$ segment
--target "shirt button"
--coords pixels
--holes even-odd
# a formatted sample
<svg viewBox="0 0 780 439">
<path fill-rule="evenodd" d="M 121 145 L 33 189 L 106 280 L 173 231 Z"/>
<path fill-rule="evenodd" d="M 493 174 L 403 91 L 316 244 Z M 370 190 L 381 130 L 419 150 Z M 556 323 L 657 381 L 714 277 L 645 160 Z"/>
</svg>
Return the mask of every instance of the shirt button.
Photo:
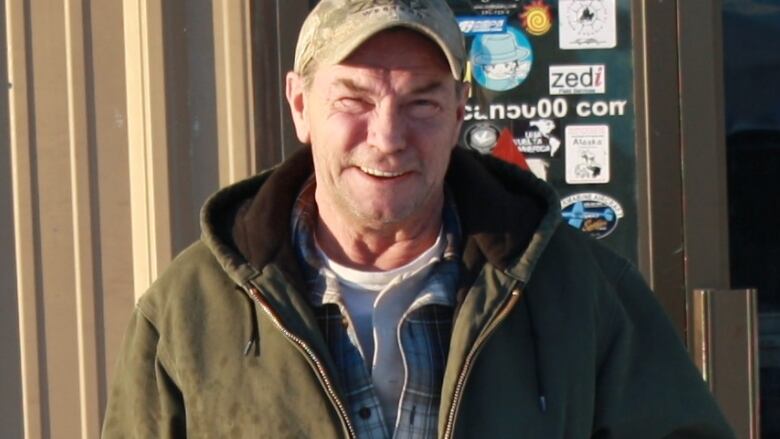
<svg viewBox="0 0 780 439">
<path fill-rule="evenodd" d="M 358 413 L 360 417 L 364 420 L 370 419 L 371 415 L 371 409 L 367 407 L 363 407 L 359 409 Z"/>
</svg>

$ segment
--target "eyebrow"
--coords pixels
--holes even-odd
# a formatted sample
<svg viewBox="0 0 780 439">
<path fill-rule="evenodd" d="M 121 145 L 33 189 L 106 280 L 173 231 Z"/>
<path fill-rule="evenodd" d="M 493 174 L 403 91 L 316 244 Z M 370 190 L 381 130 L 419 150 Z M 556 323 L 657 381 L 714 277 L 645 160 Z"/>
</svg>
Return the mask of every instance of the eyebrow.
<svg viewBox="0 0 780 439">
<path fill-rule="evenodd" d="M 343 78 L 336 81 L 335 85 L 346 88 L 350 91 L 357 93 L 364 93 L 368 92 L 368 89 L 357 84 L 354 80 L 350 79 Z"/>
<path fill-rule="evenodd" d="M 363 94 L 369 93 L 371 91 L 366 87 L 362 86 L 353 80 L 348 78 L 343 78 L 336 81 L 336 85 L 343 87 L 354 93 Z M 423 94 L 431 92 L 443 87 L 444 83 L 443 81 L 437 79 L 415 87 L 411 90 L 409 94 Z"/>
<path fill-rule="evenodd" d="M 423 84 L 420 86 L 413 89 L 412 92 L 414 94 L 423 94 L 434 91 L 443 87 L 444 86 L 444 82 L 440 80 L 433 80 L 433 81 Z"/>
</svg>

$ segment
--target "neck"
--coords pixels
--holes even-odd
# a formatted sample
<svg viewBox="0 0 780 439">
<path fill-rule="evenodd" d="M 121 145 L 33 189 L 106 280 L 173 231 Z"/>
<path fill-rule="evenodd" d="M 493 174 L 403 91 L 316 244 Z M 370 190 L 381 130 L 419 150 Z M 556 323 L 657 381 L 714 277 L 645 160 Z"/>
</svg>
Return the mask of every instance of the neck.
<svg viewBox="0 0 780 439">
<path fill-rule="evenodd" d="M 317 223 L 316 235 L 319 246 L 330 258 L 340 264 L 356 269 L 372 271 L 385 271 L 400 267 L 412 261 L 435 243 L 441 228 L 441 214 L 442 202 L 438 202 L 438 208 L 430 209 L 423 214 L 396 224 L 374 224 L 367 222 L 357 226 L 348 227 L 347 222 L 339 220 L 337 213 L 327 208 L 319 208 L 319 217 Z"/>
</svg>

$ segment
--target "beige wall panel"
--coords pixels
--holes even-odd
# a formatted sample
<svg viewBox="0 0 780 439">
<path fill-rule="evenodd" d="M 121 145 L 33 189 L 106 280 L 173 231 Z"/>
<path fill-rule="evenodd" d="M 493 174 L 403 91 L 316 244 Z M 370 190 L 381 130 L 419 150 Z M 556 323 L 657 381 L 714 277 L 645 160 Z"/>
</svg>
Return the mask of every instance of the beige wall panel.
<svg viewBox="0 0 780 439">
<path fill-rule="evenodd" d="M 30 18 L 32 66 L 31 77 L 33 82 L 34 122 L 35 183 L 37 187 L 39 219 L 38 230 L 40 259 L 38 269 L 40 274 L 43 308 L 40 317 L 44 319 L 42 367 L 46 376 L 45 385 L 48 401 L 48 423 L 44 425 L 44 437 L 49 433 L 62 437 L 78 437 L 80 433 L 79 421 L 80 415 L 78 400 L 79 391 L 78 332 L 76 314 L 75 280 L 73 265 L 73 232 L 70 160 L 68 138 L 68 103 L 66 75 L 64 12 L 61 0 L 30 2 Z"/>
<path fill-rule="evenodd" d="M 97 297 L 95 244 L 99 239 L 93 216 L 93 182 L 95 178 L 92 174 L 94 143 L 90 142 L 89 119 L 93 114 L 88 97 L 93 95 L 87 92 L 87 65 L 91 63 L 91 51 L 86 48 L 86 37 L 89 33 L 86 27 L 84 4 L 81 0 L 65 0 L 64 7 L 66 68 L 70 170 L 74 251 L 73 260 L 74 264 L 78 358 L 79 403 L 81 436 L 85 438 L 98 437 L 100 429 L 99 391 L 98 330 L 96 308 Z"/>
<path fill-rule="evenodd" d="M 164 2 L 160 0 L 126 0 L 122 2 L 124 19 L 126 85 L 128 114 L 127 119 L 128 131 L 133 251 L 134 290 L 137 299 L 170 261 L 173 255 L 170 190 L 170 157 L 166 107 L 165 65 L 163 31 L 164 27 L 163 16 Z"/>
<path fill-rule="evenodd" d="M 261 1 L 255 0 L 252 5 L 253 77 L 255 128 L 257 168 L 264 169 L 279 163 L 297 149 L 300 145 L 295 135 L 289 108 L 284 97 L 284 86 L 286 73 L 293 68 L 294 52 L 298 31 L 308 13 L 310 2 L 306 0 L 285 0 Z"/>
<path fill-rule="evenodd" d="M 178 243 L 183 246 L 198 238 L 200 234 L 199 221 L 199 212 L 204 200 L 219 187 L 219 156 L 218 152 L 217 91 L 222 85 L 216 80 L 215 51 L 215 41 L 213 23 L 213 0 L 190 0 L 182 2 L 184 9 L 182 16 L 186 19 L 182 24 L 186 30 L 186 45 L 182 51 L 186 53 L 187 79 L 186 100 L 188 104 L 188 117 L 186 125 L 189 130 L 187 149 L 189 160 L 191 178 L 187 188 L 190 211 L 182 211 L 183 216 L 179 218 L 179 223 L 191 224 L 188 235 L 180 236 Z"/>
<path fill-rule="evenodd" d="M 36 236 L 34 224 L 37 219 L 35 206 L 36 196 L 33 185 L 32 138 L 30 114 L 31 108 L 30 97 L 32 84 L 28 81 L 29 59 L 29 31 L 27 23 L 28 11 L 25 2 L 6 2 L 5 7 L 7 22 L 7 39 L 9 83 L 9 114 L 13 200 L 14 246 L 18 308 L 23 414 L 24 431 L 27 438 L 42 438 L 43 422 L 47 408 L 39 359 L 41 347 L 39 329 L 40 306 L 39 302 L 40 286 L 36 271 L 38 256 L 36 250 Z"/>
<path fill-rule="evenodd" d="M 0 8 L 0 183 L 0 247 L 0 316 L 0 351 L 4 353 L 0 358 L 0 387 L 3 391 L 0 400 L 0 438 L 18 438 L 23 436 L 23 427 L 21 362 L 19 344 L 19 333 L 18 304 L 16 290 L 16 267 L 14 245 L 13 200 L 11 164 L 9 108 L 9 87 L 3 86 L 9 83 L 6 43 L 6 11 Z"/>
<path fill-rule="evenodd" d="M 168 119 L 168 135 L 171 160 L 176 166 L 171 167 L 170 174 L 172 238 L 174 253 L 178 253 L 200 236 L 198 220 L 200 208 L 205 198 L 218 188 L 218 174 L 217 135 L 215 104 L 215 76 L 211 2 L 206 0 L 167 1 L 163 7 L 164 23 L 163 36 L 165 44 L 166 108 Z"/>
<path fill-rule="evenodd" d="M 7 6 L 9 21 L 9 39 L 11 83 L 12 166 L 14 198 L 14 224 L 18 298 L 19 304 L 21 364 L 23 383 L 24 426 L 27 437 L 36 438 L 43 436 L 43 419 L 47 416 L 47 403 L 40 359 L 41 349 L 39 320 L 41 315 L 39 299 L 40 285 L 36 270 L 38 258 L 36 229 L 37 213 L 35 206 L 37 195 L 34 185 L 34 170 L 32 145 L 33 137 L 30 117 L 31 105 L 31 84 L 28 80 L 29 62 L 29 27 L 27 21 L 29 13 L 25 4 L 8 2 Z"/>
<path fill-rule="evenodd" d="M 130 200 L 124 62 L 122 9 L 112 2 L 94 1 L 89 3 L 89 45 L 92 64 L 86 73 L 92 100 L 90 127 L 95 159 L 91 172 L 94 177 L 93 201 L 96 205 L 97 217 L 94 225 L 99 237 L 97 244 L 96 279 L 99 291 L 96 305 L 98 317 L 98 345 L 103 350 L 98 359 L 100 365 L 98 378 L 101 414 L 105 405 L 106 385 L 111 382 L 113 368 L 128 320 L 134 306 L 130 212 Z"/>
<path fill-rule="evenodd" d="M 4 3 L 8 20 L 7 43 L 11 89 L 0 91 L 2 102 L 10 102 L 8 114 L 0 110 L 0 142 L 12 144 L 11 149 L 0 151 L 0 178 L 15 183 L 0 189 L 0 238 L 16 244 L 0 250 L 0 287 L 9 291 L 0 305 L 18 319 L 4 319 L 0 339 L 8 363 L 0 364 L 2 379 L 10 383 L 0 401 L 4 417 L 0 437 L 20 437 L 24 407 L 25 438 L 97 437 L 114 364 L 135 298 L 168 263 L 171 256 L 199 237 L 198 212 L 204 199 L 221 185 L 252 174 L 259 160 L 255 157 L 251 45 L 249 40 L 251 19 L 250 0 L 225 3 L 202 0 L 125 0 L 121 3 L 84 0 L 21 0 Z"/>
<path fill-rule="evenodd" d="M 252 81 L 251 24 L 250 0 L 214 1 L 214 18 L 215 60 L 217 87 L 217 108 L 219 127 L 219 157 L 220 185 L 224 186 L 252 175 L 256 169 Z"/>
</svg>

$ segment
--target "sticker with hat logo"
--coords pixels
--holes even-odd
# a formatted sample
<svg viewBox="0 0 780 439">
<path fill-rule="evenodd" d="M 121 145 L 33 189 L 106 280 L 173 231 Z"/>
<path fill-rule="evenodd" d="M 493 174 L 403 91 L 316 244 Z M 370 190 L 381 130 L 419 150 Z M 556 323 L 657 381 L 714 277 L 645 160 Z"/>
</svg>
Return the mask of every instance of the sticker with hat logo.
<svg viewBox="0 0 780 439">
<path fill-rule="evenodd" d="M 506 32 L 500 33 L 481 34 L 476 36 L 471 46 L 469 58 L 473 68 L 473 78 L 480 86 L 493 91 L 504 91 L 512 89 L 523 83 L 530 73 L 533 61 L 533 50 L 527 37 L 518 29 L 508 25 Z"/>
<path fill-rule="evenodd" d="M 587 233 L 597 239 L 601 239 L 611 234 L 617 228 L 619 220 L 624 217 L 623 207 L 614 199 L 606 195 L 592 192 L 587 192 L 570 195 L 561 200 L 562 215 L 568 225 Z"/>
<path fill-rule="evenodd" d="M 524 29 L 529 34 L 535 36 L 540 36 L 546 34 L 552 27 L 553 19 L 550 6 L 545 3 L 544 0 L 534 0 L 528 5 L 524 6 L 523 11 L 520 15 L 520 19 Z"/>
</svg>

